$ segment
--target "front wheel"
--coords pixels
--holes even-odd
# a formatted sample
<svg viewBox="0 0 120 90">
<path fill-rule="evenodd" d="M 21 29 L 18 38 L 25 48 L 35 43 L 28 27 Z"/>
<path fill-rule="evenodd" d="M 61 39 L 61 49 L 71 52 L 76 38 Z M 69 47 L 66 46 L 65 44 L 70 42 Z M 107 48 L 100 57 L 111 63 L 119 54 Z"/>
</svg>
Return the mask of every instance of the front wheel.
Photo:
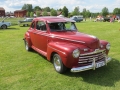
<svg viewBox="0 0 120 90">
<path fill-rule="evenodd" d="M 58 54 L 54 54 L 53 57 L 53 63 L 55 70 L 59 73 L 64 73 L 67 69 L 64 65 L 61 60 L 61 58 Z"/>
<path fill-rule="evenodd" d="M 7 26 L 6 25 L 2 25 L 1 28 L 3 29 L 7 29 Z"/>
</svg>

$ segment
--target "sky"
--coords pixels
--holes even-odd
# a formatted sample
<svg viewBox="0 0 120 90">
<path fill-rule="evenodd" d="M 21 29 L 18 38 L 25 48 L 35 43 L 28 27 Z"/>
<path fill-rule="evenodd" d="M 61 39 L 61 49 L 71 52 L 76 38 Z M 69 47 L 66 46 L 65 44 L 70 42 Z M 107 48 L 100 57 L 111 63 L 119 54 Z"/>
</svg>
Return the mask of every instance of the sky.
<svg viewBox="0 0 120 90">
<path fill-rule="evenodd" d="M 33 8 L 36 6 L 38 6 L 42 8 L 46 7 L 55 8 L 53 9 L 58 9 L 62 8 L 61 9 L 65 6 L 68 8 L 69 12 L 73 11 L 75 7 L 79 6 L 79 9 L 81 13 L 84 7 L 85 8 L 91 12 L 101 12 L 104 7 L 107 7 L 110 13 L 111 12 L 115 9 L 113 8 L 120 8 L 120 0 L 0 0 L 0 7 L 3 7 L 5 10 L 5 12 L 13 12 L 17 10 L 21 10 L 21 9 L 24 4 L 32 4 Z"/>
</svg>

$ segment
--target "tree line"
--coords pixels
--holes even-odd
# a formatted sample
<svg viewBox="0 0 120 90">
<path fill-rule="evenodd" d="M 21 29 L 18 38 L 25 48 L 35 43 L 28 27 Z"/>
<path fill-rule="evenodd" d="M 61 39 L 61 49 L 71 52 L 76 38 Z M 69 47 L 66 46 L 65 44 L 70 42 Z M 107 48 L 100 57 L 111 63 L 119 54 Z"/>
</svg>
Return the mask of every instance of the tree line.
<svg viewBox="0 0 120 90">
<path fill-rule="evenodd" d="M 75 7 L 73 11 L 71 12 L 69 12 L 68 8 L 65 6 L 62 8 L 56 10 L 52 8 L 48 7 L 42 8 L 40 6 L 36 6 L 33 8 L 32 4 L 25 4 L 22 6 L 22 10 L 27 10 L 27 16 L 29 17 L 33 17 L 35 12 L 36 14 L 36 16 L 40 16 L 40 11 L 42 11 L 42 16 L 49 16 L 48 12 L 49 12 L 51 16 L 57 16 L 57 12 L 62 12 L 62 15 L 66 17 L 70 17 L 76 15 L 83 15 L 84 18 L 93 17 L 95 17 L 99 15 L 105 16 L 111 14 L 113 15 L 120 14 L 120 8 L 116 8 L 113 10 L 114 11 L 110 13 L 108 8 L 106 7 L 105 7 L 100 11 L 102 12 L 99 12 L 93 13 L 88 10 L 85 8 L 80 12 L 80 10 L 79 6 Z"/>
</svg>

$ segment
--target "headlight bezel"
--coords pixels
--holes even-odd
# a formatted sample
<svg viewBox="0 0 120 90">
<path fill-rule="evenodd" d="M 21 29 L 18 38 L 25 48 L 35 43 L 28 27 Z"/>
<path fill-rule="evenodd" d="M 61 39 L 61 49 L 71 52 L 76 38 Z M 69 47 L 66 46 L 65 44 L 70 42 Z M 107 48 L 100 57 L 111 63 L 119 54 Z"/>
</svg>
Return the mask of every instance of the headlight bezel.
<svg viewBox="0 0 120 90">
<path fill-rule="evenodd" d="M 74 58 L 78 58 L 80 55 L 80 50 L 79 49 L 75 49 L 72 53 L 72 55 Z"/>
<path fill-rule="evenodd" d="M 110 44 L 109 42 L 106 46 L 106 49 L 109 50 L 110 50 Z"/>
</svg>

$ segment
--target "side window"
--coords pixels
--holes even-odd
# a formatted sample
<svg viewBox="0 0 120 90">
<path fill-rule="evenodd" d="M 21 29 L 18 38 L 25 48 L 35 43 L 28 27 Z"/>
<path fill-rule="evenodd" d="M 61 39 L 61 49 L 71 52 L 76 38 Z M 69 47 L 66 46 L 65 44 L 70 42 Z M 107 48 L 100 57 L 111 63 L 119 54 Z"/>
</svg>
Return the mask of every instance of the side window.
<svg viewBox="0 0 120 90">
<path fill-rule="evenodd" d="M 34 29 L 35 25 L 35 22 L 34 22 L 30 25 L 32 26 L 30 27 Z"/>
<path fill-rule="evenodd" d="M 77 17 L 73 18 L 76 20 L 77 20 Z"/>
<path fill-rule="evenodd" d="M 46 31 L 46 24 L 44 22 L 40 21 L 39 20 L 36 24 L 36 28 L 37 30 Z"/>
<path fill-rule="evenodd" d="M 34 19 L 28 19 L 28 21 L 32 21 Z"/>
</svg>

